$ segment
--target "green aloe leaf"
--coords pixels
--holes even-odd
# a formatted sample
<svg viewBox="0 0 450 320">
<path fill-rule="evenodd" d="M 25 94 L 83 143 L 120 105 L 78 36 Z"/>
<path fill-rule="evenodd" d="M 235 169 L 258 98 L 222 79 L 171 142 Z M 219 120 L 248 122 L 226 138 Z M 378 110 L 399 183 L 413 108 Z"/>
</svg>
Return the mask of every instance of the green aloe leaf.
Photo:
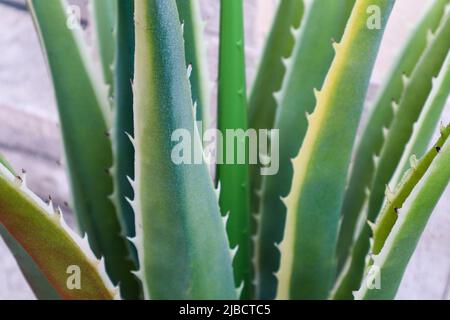
<svg viewBox="0 0 450 320">
<path fill-rule="evenodd" d="M 219 77 L 218 100 L 218 127 L 223 136 L 223 141 L 219 145 L 217 173 L 217 178 L 220 184 L 220 194 L 219 201 L 222 214 L 230 216 L 227 227 L 229 237 L 232 248 L 237 248 L 236 256 L 233 262 L 235 279 L 237 287 L 243 284 L 242 299 L 249 299 L 253 296 L 252 279 L 252 262 L 251 221 L 248 161 L 248 153 L 249 143 L 245 137 L 228 136 L 228 132 L 245 132 L 247 128 L 247 111 L 244 42 L 243 7 L 243 0 L 221 0 Z M 235 154 L 240 152 L 245 154 Z"/>
<path fill-rule="evenodd" d="M 0 223 L 0 234 L 5 243 L 13 255 L 24 277 L 38 300 L 60 300 L 61 298 L 34 261 L 24 248 L 16 241 L 4 227 Z"/>
<path fill-rule="evenodd" d="M 256 129 L 273 129 L 276 112 L 278 106 L 273 94 L 281 89 L 282 83 L 287 70 L 282 61 L 291 56 L 295 41 L 295 35 L 300 26 L 304 11 L 304 0 L 281 0 L 278 6 L 271 29 L 266 42 L 251 91 L 249 99 L 249 127 Z"/>
<path fill-rule="evenodd" d="M 386 137 L 386 141 L 382 149 L 378 163 L 369 200 L 369 220 L 375 220 L 384 199 L 384 194 L 385 186 L 391 178 L 405 149 L 405 147 L 412 133 L 413 125 L 417 120 L 423 108 L 432 88 L 432 78 L 438 74 L 445 60 L 449 50 L 450 26 L 450 14 L 446 13 L 441 25 L 434 36 L 429 36 L 430 45 L 412 74 L 410 79 L 406 80 L 406 87 L 398 106 L 398 112 L 399 116 L 395 118 L 388 131 Z"/>
<path fill-rule="evenodd" d="M 273 94 L 280 90 L 286 71 L 286 67 L 282 62 L 290 56 L 291 56 L 295 41 L 295 34 L 300 26 L 304 11 L 304 5 L 303 0 L 283 0 L 279 2 L 277 11 L 260 60 L 249 98 L 249 127 L 256 130 L 265 129 L 273 129 L 277 107 L 277 103 Z M 260 173 L 261 165 L 250 165 L 251 195 L 251 209 L 253 214 L 259 212 L 261 182 L 262 178 Z"/>
<path fill-rule="evenodd" d="M 115 0 L 117 8 L 116 35 L 117 39 L 115 50 L 114 73 L 115 78 L 114 89 L 114 122 L 112 132 L 112 140 L 114 159 L 114 165 L 112 171 L 114 179 L 114 194 L 111 198 L 116 204 L 123 230 L 125 235 L 129 237 L 135 237 L 135 229 L 134 212 L 127 199 L 133 197 L 133 189 L 128 179 L 134 179 L 134 148 L 128 136 L 133 134 L 134 130 L 133 117 L 133 96 L 132 81 L 134 77 L 134 53 L 135 49 L 134 28 L 134 1 L 129 1 Z"/>
<path fill-rule="evenodd" d="M 438 155 L 436 151 L 441 149 L 449 135 L 450 129 L 446 128 L 442 133 L 441 137 L 435 146 L 419 161 L 414 157 L 410 158 L 412 167 L 405 173 L 400 183 L 396 188 L 394 193 L 390 188 L 386 188 L 386 193 L 387 201 L 377 220 L 376 224 L 372 222 L 367 223 L 367 228 L 372 231 L 373 235 L 370 248 L 373 254 L 378 254 L 384 245 L 387 238 L 398 219 L 398 215 L 405 201 L 426 173 L 430 166 Z M 357 290 L 361 285 L 361 280 L 364 275 L 350 273 L 354 270 L 360 271 L 360 268 L 365 269 L 367 263 L 365 258 L 363 267 L 361 267 L 360 256 L 368 253 L 366 242 L 364 237 L 360 235 L 357 239 L 354 247 L 352 251 L 352 256 L 358 257 L 357 263 L 351 260 L 348 263 L 337 283 L 331 298 L 340 300 L 347 299 L 352 299 L 353 291 Z"/>
<path fill-rule="evenodd" d="M 277 276 L 279 280 L 277 299 L 323 299 L 327 298 L 335 276 L 335 251 L 341 207 L 346 188 L 347 172 L 350 166 L 352 150 L 372 71 L 386 24 L 395 1 L 381 0 L 362 0 L 356 2 L 341 43 L 335 43 L 336 55 L 322 89 L 316 93 L 317 105 L 314 112 L 309 118 L 309 127 L 298 156 L 294 160 L 294 172 L 291 192 L 285 201 L 287 208 L 286 230 L 283 241 L 280 246 L 281 256 L 281 266 Z"/>
<path fill-rule="evenodd" d="M 44 299 L 114 299 L 119 290 L 114 289 L 105 272 L 103 263 L 97 259 L 91 251 L 86 239 L 82 239 L 67 227 L 59 210 L 54 210 L 52 204 L 46 204 L 27 188 L 25 175 L 15 176 L 4 166 L 0 164 L 0 233 L 13 253 L 37 297 Z"/>
<path fill-rule="evenodd" d="M 11 166 L 10 165 L 2 155 L 0 153 L 0 164 L 1 164 L 6 167 L 6 168 L 12 172 L 13 171 Z"/>
<path fill-rule="evenodd" d="M 92 7 L 94 24 L 96 33 L 96 37 L 99 54 L 103 72 L 103 77 L 111 92 L 113 88 L 113 74 L 112 70 L 114 58 L 114 50 L 116 43 L 116 39 L 114 33 L 115 20 L 117 12 L 116 1 L 112 0 L 94 0 L 89 3 Z"/>
<path fill-rule="evenodd" d="M 371 254 L 379 254 L 383 246 L 398 218 L 398 216 L 405 202 L 413 190 L 427 172 L 427 171 L 433 162 L 438 156 L 450 134 L 450 126 L 442 129 L 441 136 L 438 142 L 434 145 L 432 149 L 426 153 L 420 161 L 418 160 L 416 156 L 411 156 L 410 167 L 403 177 L 393 193 L 388 187 L 386 193 L 387 197 L 385 206 L 381 212 L 376 224 L 371 224 L 373 229 L 373 243 L 371 247 Z"/>
<path fill-rule="evenodd" d="M 0 235 L 13 255 L 22 273 L 37 299 L 42 300 L 59 300 L 60 298 L 56 291 L 27 252 L 16 240 L 0 222 Z M 3 165 L 6 170 L 15 175 L 14 171 L 4 158 L 3 159 L 0 154 L 0 165 Z M 20 179 L 24 180 L 21 176 Z"/>
<path fill-rule="evenodd" d="M 450 13 L 446 14 L 432 41 L 429 40 L 429 45 L 417 66 L 414 70 L 406 85 L 405 90 L 397 108 L 398 115 L 394 120 L 389 130 L 386 134 L 386 141 L 382 149 L 372 187 L 368 200 L 367 209 L 364 219 L 374 222 L 377 218 L 385 198 L 385 190 L 404 152 L 413 130 L 413 125 L 418 119 L 432 88 L 432 78 L 437 75 L 447 55 L 449 47 L 447 39 L 450 39 Z M 339 277 L 338 284 L 335 291 L 335 299 L 351 299 L 353 291 L 359 288 L 364 271 L 365 260 L 370 244 L 371 231 L 368 225 L 364 224 L 357 234 L 354 246 Z M 383 186 L 379 185 L 384 181 Z"/>
<path fill-rule="evenodd" d="M 192 95 L 193 100 L 196 104 L 197 108 L 196 113 L 196 121 L 202 121 L 204 131 L 212 127 L 211 93 L 208 70 L 208 63 L 205 45 L 205 40 L 203 35 L 205 22 L 204 24 L 201 16 L 199 0 L 176 0 L 181 23 L 182 21 L 184 34 L 186 59 L 186 64 L 192 68 L 190 79 Z"/>
<path fill-rule="evenodd" d="M 396 186 L 400 181 L 400 179 L 409 168 L 410 166 L 410 159 L 413 155 L 420 157 L 425 153 L 429 145 L 433 135 L 437 127 L 448 98 L 450 90 L 450 54 L 448 54 L 446 61 L 443 66 L 438 77 L 433 80 L 433 89 L 430 94 L 418 120 L 414 127 L 413 134 L 408 144 L 398 167 L 396 173 L 390 183 L 392 186 Z"/>
<path fill-rule="evenodd" d="M 107 270 L 114 284 L 120 283 L 123 297 L 134 298 L 139 290 L 138 280 L 129 272 L 134 268 L 125 240 L 122 236 L 117 214 L 109 197 L 113 191 L 113 184 L 109 169 L 112 165 L 112 146 L 107 134 L 110 123 L 110 114 L 106 86 L 102 85 L 100 73 L 89 63 L 90 59 L 80 33 L 80 27 L 76 16 L 70 16 L 66 0 L 29 0 L 28 4 L 40 36 L 42 46 L 47 58 L 50 72 L 53 81 L 58 109 L 66 159 L 69 172 L 74 207 L 81 231 L 88 234 L 90 244 L 97 257 L 104 256 Z"/>
<path fill-rule="evenodd" d="M 408 263 L 415 250 L 416 246 L 435 207 L 450 182 L 450 145 L 448 138 L 450 131 L 450 125 L 442 130 L 442 136 L 438 142 L 419 163 L 414 165 L 405 177 L 404 182 L 400 185 L 399 190 L 388 203 L 379 220 L 374 226 L 374 241 L 373 254 L 370 256 L 368 274 L 363 280 L 360 290 L 355 293 L 355 299 L 394 299 Z M 375 287 L 377 277 L 379 277 L 379 288 Z"/>
<path fill-rule="evenodd" d="M 179 148 L 186 144 L 183 155 L 192 147 L 197 151 L 196 156 L 202 157 L 202 148 L 195 121 L 184 52 L 182 32 L 175 0 L 156 1 L 150 0 L 135 1 L 136 52 L 135 57 L 134 107 L 135 133 L 134 141 L 136 158 L 134 190 L 135 198 L 132 202 L 136 215 L 136 228 L 137 238 L 133 240 L 138 250 L 140 269 L 137 273 L 144 283 L 146 298 L 161 299 L 236 299 L 230 251 L 213 184 L 206 165 L 200 160 L 198 164 L 189 162 L 178 162 Z"/>
<path fill-rule="evenodd" d="M 303 24 L 298 34 L 292 56 L 286 61 L 287 73 L 281 91 L 278 95 L 278 111 L 274 128 L 279 130 L 280 139 L 279 152 L 279 171 L 276 175 L 263 177 L 263 181 L 258 231 L 257 248 L 257 285 L 259 297 L 265 299 L 273 299 L 276 294 L 277 281 L 274 274 L 279 268 L 279 249 L 275 246 L 281 242 L 285 225 L 286 208 L 281 198 L 286 196 L 289 192 L 293 175 L 292 160 L 298 153 L 308 126 L 305 114 L 314 110 L 315 102 L 314 89 L 322 86 L 335 54 L 331 41 L 340 41 L 355 0 L 336 1 L 322 0 L 306 2 Z M 318 21 L 327 21 L 319 24 Z"/>
<path fill-rule="evenodd" d="M 394 117 L 392 102 L 398 103 L 404 90 L 403 76 L 410 76 L 427 47 L 427 35 L 429 31 L 436 31 L 443 16 L 445 7 L 449 0 L 435 0 L 411 35 L 400 54 L 391 72 L 388 76 L 372 108 L 372 112 L 358 144 L 344 203 L 341 211 L 343 219 L 339 237 L 337 253 L 338 261 L 338 269 L 341 270 L 347 258 L 355 236 L 355 229 L 366 198 L 366 189 L 370 188 L 375 171 L 374 155 L 379 154 L 385 142 L 382 128 L 389 127 Z"/>
</svg>

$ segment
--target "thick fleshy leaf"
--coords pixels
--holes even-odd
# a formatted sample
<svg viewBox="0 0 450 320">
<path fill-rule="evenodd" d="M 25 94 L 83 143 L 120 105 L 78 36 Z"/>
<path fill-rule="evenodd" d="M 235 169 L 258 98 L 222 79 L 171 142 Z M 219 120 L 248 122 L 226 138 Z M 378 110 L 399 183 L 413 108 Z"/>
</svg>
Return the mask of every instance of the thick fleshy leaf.
<svg viewBox="0 0 450 320">
<path fill-rule="evenodd" d="M 371 254 L 379 254 L 397 220 L 404 203 L 429 169 L 435 159 L 439 156 L 440 152 L 448 138 L 450 134 L 450 126 L 443 129 L 439 140 L 423 157 L 419 162 L 415 156 L 411 157 L 411 161 L 409 169 L 404 175 L 401 181 L 396 187 L 395 192 L 393 192 L 389 187 L 386 192 L 387 197 L 385 205 L 375 225 L 372 225 L 373 231 L 373 240 L 371 248 Z"/>
<path fill-rule="evenodd" d="M 24 248 L 16 241 L 4 227 L 0 223 L 0 235 L 13 255 L 24 277 L 38 300 L 59 300 L 61 298 L 34 261 Z"/>
<path fill-rule="evenodd" d="M 220 186 L 220 193 L 219 202 L 223 216 L 229 215 L 227 229 L 231 247 L 238 249 L 233 263 L 236 286 L 243 284 L 242 299 L 249 299 L 253 298 L 252 277 L 252 257 L 251 224 L 248 153 L 249 143 L 246 137 L 231 136 L 227 135 L 230 130 L 238 135 L 239 129 L 244 133 L 247 129 L 247 106 L 244 45 L 243 0 L 221 0 L 220 40 L 219 76 L 218 101 L 218 127 L 223 137 L 223 141 L 219 141 L 217 176 Z M 242 151 L 246 154 L 235 154 Z M 240 163 L 240 159 L 246 160 Z"/>
<path fill-rule="evenodd" d="M 395 118 L 388 131 L 386 137 L 386 142 L 382 149 L 375 175 L 369 201 L 369 209 L 368 214 L 369 220 L 373 221 L 376 217 L 384 200 L 384 192 L 385 186 L 389 181 L 393 174 L 404 151 L 407 143 L 411 136 L 414 124 L 418 119 L 432 88 L 432 81 L 433 77 L 437 76 L 448 54 L 450 46 L 448 39 L 450 39 L 450 11 L 447 11 L 441 25 L 434 36 L 429 36 L 430 45 L 413 72 L 410 79 L 406 80 L 406 87 L 398 106 L 398 112 L 399 116 Z"/>
<path fill-rule="evenodd" d="M 448 54 L 446 61 L 443 66 L 438 77 L 433 80 L 433 89 L 430 94 L 417 122 L 414 126 L 413 134 L 404 153 L 393 179 L 391 180 L 390 185 L 394 188 L 400 181 L 400 179 L 409 168 L 410 166 L 410 160 L 413 155 L 419 158 L 424 155 L 437 128 L 448 99 L 450 91 L 450 54 Z"/>
<path fill-rule="evenodd" d="M 136 0 L 135 5 L 136 41 L 134 97 L 135 136 L 134 140 L 136 159 L 133 206 L 136 214 L 136 230 L 137 238 L 133 240 L 138 250 L 140 269 L 137 273 L 143 281 L 147 298 L 162 299 L 236 299 L 230 250 L 213 185 L 206 165 L 202 161 L 202 148 L 194 118 L 191 94 L 185 61 L 182 32 L 175 0 L 156 1 L 152 0 Z M 183 156 L 192 155 L 193 150 L 197 151 L 194 159 L 200 159 L 198 164 Z"/>
<path fill-rule="evenodd" d="M 7 168 L 8 170 L 12 171 L 12 168 L 3 156 L 0 153 L 0 164 L 1 164 Z"/>
<path fill-rule="evenodd" d="M 116 33 L 117 40 L 115 50 L 114 73 L 115 78 L 114 89 L 114 108 L 113 112 L 114 116 L 112 134 L 112 140 L 114 160 L 114 165 L 112 170 L 114 181 L 114 194 L 112 198 L 115 201 L 124 233 L 129 237 L 135 236 L 135 228 L 134 213 L 127 199 L 133 197 L 133 190 L 129 180 L 134 178 L 134 148 L 128 136 L 134 133 L 133 122 L 133 96 L 132 83 L 134 76 L 134 50 L 135 46 L 134 31 L 134 1 L 129 1 L 115 0 L 117 8 Z"/>
<path fill-rule="evenodd" d="M 274 273 L 279 269 L 280 252 L 276 246 L 281 242 L 285 226 L 286 208 L 281 198 L 288 196 L 293 176 L 293 170 L 292 159 L 297 155 L 304 138 L 308 125 L 306 115 L 314 110 L 315 104 L 314 88 L 321 88 L 335 55 L 331 41 L 340 41 L 355 0 L 334 1 L 324 0 L 306 1 L 305 12 L 302 25 L 297 37 L 292 56 L 286 61 L 287 73 L 281 90 L 278 94 L 278 108 L 275 126 L 279 131 L 280 138 L 279 149 L 279 171 L 276 175 L 263 177 L 263 181 L 258 230 L 257 249 L 257 284 L 260 298 L 271 299 L 275 298 L 277 283 Z"/>
<path fill-rule="evenodd" d="M 392 0 L 361 0 L 356 2 L 341 43 L 335 43 L 336 55 L 321 91 L 316 94 L 317 103 L 314 113 L 308 117 L 309 127 L 298 156 L 294 160 L 294 172 L 291 192 L 285 201 L 288 209 L 285 236 L 280 246 L 281 256 L 281 268 L 277 275 L 279 280 L 277 298 L 282 299 L 323 299 L 327 298 L 335 276 L 335 251 L 340 214 L 340 210 L 345 192 L 348 170 L 350 166 L 352 151 L 372 71 L 386 24 L 394 3 Z M 378 22 L 374 25 L 369 23 L 375 16 Z"/>
<path fill-rule="evenodd" d="M 386 142 L 383 147 L 381 155 L 369 197 L 367 211 L 363 217 L 365 221 L 375 222 L 385 199 L 385 190 L 404 152 L 412 133 L 414 124 L 418 119 L 432 88 L 432 78 L 436 76 L 445 60 L 449 49 L 450 27 L 450 10 L 445 15 L 440 26 L 410 78 L 406 84 L 405 90 L 398 106 L 398 114 L 386 135 Z M 346 265 L 339 276 L 338 284 L 335 295 L 335 299 L 352 299 L 352 292 L 360 287 L 364 271 L 365 261 L 370 245 L 371 230 L 367 224 L 363 224 L 356 236 L 354 245 L 347 260 Z M 380 185 L 384 181 L 383 187 Z"/>
<path fill-rule="evenodd" d="M 394 117 L 393 101 L 397 105 L 405 88 L 403 80 L 404 75 L 410 77 L 413 71 L 423 54 L 427 46 L 427 36 L 430 31 L 435 32 L 443 16 L 445 7 L 449 0 L 435 0 L 411 35 L 400 54 L 379 95 L 375 102 L 363 133 L 356 150 L 347 192 L 342 210 L 343 219 L 339 237 L 337 253 L 339 271 L 344 266 L 354 239 L 358 220 L 361 214 L 365 200 L 367 196 L 366 189 L 370 188 L 375 171 L 374 156 L 379 154 L 385 142 L 383 130 L 391 124 Z"/>
<path fill-rule="evenodd" d="M 28 253 L 14 238 L 0 222 L 0 235 L 13 255 L 22 273 L 37 299 L 42 300 L 58 300 L 60 297 Z M 2 165 L 14 175 L 15 175 L 14 171 L 4 158 L 3 159 L 0 154 L 0 165 Z"/>
<path fill-rule="evenodd" d="M 282 83 L 288 67 L 284 63 L 292 54 L 296 38 L 304 13 L 304 0 L 280 0 L 270 32 L 267 39 L 252 87 L 249 99 L 249 127 L 255 129 L 272 129 L 274 125 L 276 112 L 278 105 L 274 95 L 277 92 L 281 89 Z"/>
<path fill-rule="evenodd" d="M 205 40 L 203 34 L 205 24 L 202 19 L 199 0 L 176 0 L 180 18 L 183 28 L 185 44 L 186 64 L 192 68 L 190 78 L 191 88 L 193 101 L 196 105 L 196 121 L 202 121 L 202 127 L 204 131 L 212 127 L 211 93 L 209 76 L 208 71 L 208 63 L 206 51 Z"/>
<path fill-rule="evenodd" d="M 103 72 L 103 77 L 111 92 L 113 88 L 113 74 L 112 70 L 114 58 L 114 50 L 116 43 L 116 39 L 114 33 L 114 26 L 117 13 L 116 0 L 94 0 L 89 3 L 92 7 L 93 19 L 96 33 L 96 40 Z"/>
<path fill-rule="evenodd" d="M 118 218 L 114 206 L 109 198 L 113 191 L 113 183 L 109 169 L 112 165 L 112 146 L 107 134 L 110 123 L 110 109 L 106 87 L 101 80 L 101 74 L 92 63 L 92 59 L 88 54 L 82 38 L 81 29 L 76 14 L 72 16 L 65 0 L 29 0 L 28 4 L 40 36 L 42 46 L 46 56 L 55 91 L 66 159 L 72 191 L 73 203 L 81 231 L 88 234 L 90 244 L 97 257 L 104 256 L 107 270 L 116 285 L 120 282 L 123 297 L 135 297 L 139 286 L 138 281 L 130 272 L 134 267 L 124 238 L 123 238 Z"/>
<path fill-rule="evenodd" d="M 416 184 L 412 194 L 406 199 L 406 203 L 400 203 L 405 208 L 393 211 L 389 203 L 376 225 L 374 225 L 375 233 L 373 253 L 369 259 L 368 272 L 359 291 L 355 293 L 355 299 L 394 299 L 401 282 L 404 272 L 424 230 L 431 214 L 450 182 L 450 142 L 448 138 L 450 131 L 450 126 L 443 130 L 441 139 L 429 152 L 417 166 L 412 167 L 399 187 L 399 193 L 393 196 L 393 203 L 404 201 L 406 196 L 403 192 L 407 184 Z M 420 183 L 415 179 L 422 176 Z M 428 162 L 432 159 L 431 166 Z M 428 169 L 425 164 L 429 165 Z M 395 221 L 391 217 L 395 217 Z"/>
<path fill-rule="evenodd" d="M 304 11 L 304 5 L 303 0 L 282 0 L 279 3 L 275 17 L 263 51 L 249 97 L 249 127 L 256 130 L 265 129 L 273 129 L 277 107 L 277 103 L 274 94 L 280 90 L 287 70 L 284 62 L 291 56 L 298 30 L 300 26 Z M 258 213 L 260 204 L 261 186 L 262 178 L 260 165 L 250 165 L 250 183 L 251 209 L 253 214 Z"/>
<path fill-rule="evenodd" d="M 0 232 L 15 256 L 26 278 L 30 283 L 37 296 L 44 299 L 113 299 L 118 292 L 113 287 L 105 272 L 103 263 L 96 259 L 90 249 L 86 239 L 82 239 L 67 227 L 59 210 L 54 210 L 51 204 L 46 204 L 30 191 L 26 186 L 25 176 L 15 176 L 4 166 L 0 164 Z"/>
</svg>

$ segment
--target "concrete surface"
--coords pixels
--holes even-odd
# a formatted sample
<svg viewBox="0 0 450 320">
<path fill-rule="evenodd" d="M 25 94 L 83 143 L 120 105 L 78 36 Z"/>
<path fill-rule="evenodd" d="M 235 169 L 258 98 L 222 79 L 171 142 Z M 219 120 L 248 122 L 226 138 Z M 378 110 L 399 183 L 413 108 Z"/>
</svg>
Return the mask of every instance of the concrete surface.
<svg viewBox="0 0 450 320">
<path fill-rule="evenodd" d="M 11 162 L 17 170 L 26 169 L 30 186 L 40 196 L 45 199 L 50 195 L 59 204 L 63 205 L 68 199 L 67 181 L 61 159 L 61 147 L 56 110 L 51 86 L 35 32 L 30 18 L 27 13 L 4 5 L 0 2 L 0 101 L 0 150 Z M 449 299 L 450 259 L 450 187 L 431 220 L 405 275 L 398 297 L 400 299 Z M 421 0 L 398 0 L 383 43 L 372 81 L 374 87 L 381 83 L 403 41 L 429 1 Z M 248 73 L 248 82 L 251 82 L 258 56 L 270 23 L 276 0 L 245 0 L 246 19 L 246 30 Z M 34 298 L 18 269 L 13 258 L 0 239 L 0 299 L 30 299 Z M 211 78 L 216 80 L 219 19 L 218 0 L 201 0 L 203 15 L 208 24 L 206 29 Z M 450 121 L 450 113 L 447 107 L 445 121 Z M 23 0 L 7 0 L 19 4 L 23 4 Z M 87 0 L 78 0 L 85 4 Z"/>
</svg>

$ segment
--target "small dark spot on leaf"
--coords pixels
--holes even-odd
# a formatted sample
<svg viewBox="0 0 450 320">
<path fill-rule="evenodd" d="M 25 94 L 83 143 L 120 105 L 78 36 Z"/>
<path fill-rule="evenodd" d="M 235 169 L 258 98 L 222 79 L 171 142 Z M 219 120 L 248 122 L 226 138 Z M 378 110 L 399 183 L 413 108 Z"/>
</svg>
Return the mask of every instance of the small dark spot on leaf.
<svg viewBox="0 0 450 320">
<path fill-rule="evenodd" d="M 441 147 L 437 146 L 436 149 L 436 150 L 439 154 L 441 150 Z"/>
</svg>

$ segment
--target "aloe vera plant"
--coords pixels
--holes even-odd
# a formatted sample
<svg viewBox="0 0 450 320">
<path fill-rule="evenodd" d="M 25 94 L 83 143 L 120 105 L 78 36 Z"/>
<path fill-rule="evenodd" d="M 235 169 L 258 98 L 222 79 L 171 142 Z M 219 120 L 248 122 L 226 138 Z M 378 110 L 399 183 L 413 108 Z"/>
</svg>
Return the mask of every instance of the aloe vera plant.
<svg viewBox="0 0 450 320">
<path fill-rule="evenodd" d="M 441 122 L 439 139 L 430 147 L 449 94 L 449 50 L 450 14 L 448 0 L 435 0 L 411 36 L 371 111 L 370 120 L 357 137 L 371 77 L 385 29 L 394 7 L 395 0 L 281 0 L 251 90 L 247 93 L 243 0 L 221 0 L 220 9 L 218 107 L 213 111 L 203 36 L 204 25 L 198 0 L 91 0 L 96 50 L 89 50 L 82 30 L 66 0 L 27 0 L 47 60 L 57 102 L 73 208 L 79 226 L 76 232 L 66 225 L 62 211 L 39 199 L 27 186 L 25 172 L 17 173 L 0 155 L 0 233 L 38 299 L 390 299 L 394 299 L 407 266 L 429 218 L 450 180 L 450 126 Z M 207 150 L 216 150 L 216 178 L 210 174 Z M 206 139 L 203 133 L 212 127 L 217 114 L 216 139 Z M 374 166 L 372 154 L 380 154 Z M 278 167 L 277 173 L 266 169 L 271 166 Z"/>
<path fill-rule="evenodd" d="M 370 186 L 375 169 L 373 159 L 374 155 L 379 154 L 384 142 L 383 129 L 389 126 L 394 116 L 394 102 L 398 103 L 403 90 L 403 76 L 410 76 L 413 70 L 424 51 L 427 43 L 427 34 L 436 30 L 444 13 L 445 6 L 449 2 L 444 1 L 435 1 L 429 11 L 423 18 L 410 37 L 402 51 L 394 67 L 385 81 L 385 85 L 380 92 L 372 109 L 368 121 L 371 125 L 366 126 L 358 144 L 358 148 L 350 178 L 349 185 L 341 212 L 343 216 L 342 228 L 338 243 L 338 266 L 340 270 L 347 258 L 352 243 L 359 214 L 364 204 L 366 188 Z"/>
</svg>

